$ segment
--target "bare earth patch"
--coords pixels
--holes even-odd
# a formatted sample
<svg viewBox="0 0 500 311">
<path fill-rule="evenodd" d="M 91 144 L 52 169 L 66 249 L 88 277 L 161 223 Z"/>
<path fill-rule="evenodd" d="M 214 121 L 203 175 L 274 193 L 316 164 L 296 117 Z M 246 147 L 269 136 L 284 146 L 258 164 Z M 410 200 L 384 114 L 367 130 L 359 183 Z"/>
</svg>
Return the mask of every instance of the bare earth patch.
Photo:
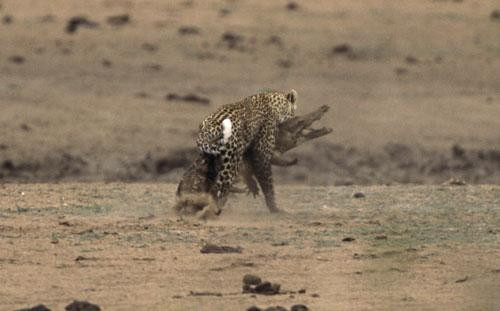
<svg viewBox="0 0 500 311">
<path fill-rule="evenodd" d="M 242 195 L 230 198 L 221 216 L 208 222 L 179 218 L 171 211 L 175 189 L 174 184 L 70 183 L 66 184 L 6 184 L 0 186 L 0 266 L 2 282 L 0 286 L 0 310 L 10 310 L 42 304 L 54 310 L 61 310 L 73 300 L 86 300 L 99 305 L 104 310 L 242 310 L 254 305 L 264 307 L 279 305 L 289 308 L 296 304 L 304 304 L 313 310 L 400 309 L 492 310 L 499 305 L 500 277 L 500 186 L 469 186 L 277 187 L 278 203 L 287 213 L 270 216 L 262 201 Z M 243 293 L 242 280 L 245 274 L 254 274 L 267 281 L 281 284 L 278 295 Z M 242 252 L 200 252 L 205 245 L 232 247 Z"/>
</svg>

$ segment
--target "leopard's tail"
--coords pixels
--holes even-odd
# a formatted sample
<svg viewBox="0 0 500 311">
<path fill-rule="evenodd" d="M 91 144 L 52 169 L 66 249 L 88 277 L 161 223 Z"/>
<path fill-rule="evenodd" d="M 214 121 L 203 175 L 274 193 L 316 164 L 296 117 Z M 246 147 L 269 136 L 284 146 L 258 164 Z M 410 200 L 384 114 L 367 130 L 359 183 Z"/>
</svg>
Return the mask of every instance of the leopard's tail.
<svg viewBox="0 0 500 311">
<path fill-rule="evenodd" d="M 225 145 L 228 141 L 229 139 L 232 135 L 232 123 L 230 119 L 229 118 L 225 118 L 227 119 L 224 119 L 221 126 L 222 126 L 222 131 L 223 135 L 221 143 Z"/>
</svg>

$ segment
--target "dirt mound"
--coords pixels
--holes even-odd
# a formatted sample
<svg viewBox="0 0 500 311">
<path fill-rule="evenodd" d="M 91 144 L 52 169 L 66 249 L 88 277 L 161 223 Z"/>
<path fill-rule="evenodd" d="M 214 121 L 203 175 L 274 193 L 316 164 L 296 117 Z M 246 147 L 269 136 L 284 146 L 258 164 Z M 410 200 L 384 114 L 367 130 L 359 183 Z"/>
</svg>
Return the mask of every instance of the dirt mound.
<svg viewBox="0 0 500 311">
<path fill-rule="evenodd" d="M 362 150 L 357 148 L 328 143 L 319 145 L 313 153 L 298 155 L 300 166 L 307 169 L 300 173 L 292 170 L 279 169 L 279 172 L 285 180 L 306 180 L 314 184 L 318 183 L 343 185 L 358 184 L 402 183 L 431 184 L 441 183 L 452 178 L 464 179 L 468 183 L 500 183 L 500 151 L 493 149 L 466 149 L 458 145 L 454 145 L 447 151 L 429 150 L 419 146 L 411 146 L 399 143 L 390 143 L 374 151 Z"/>
<path fill-rule="evenodd" d="M 359 185 L 402 183 L 429 184 L 440 184 L 452 178 L 463 180 L 469 184 L 500 183 L 500 151 L 493 149 L 467 149 L 459 145 L 454 145 L 448 150 L 442 151 L 426 149 L 420 146 L 414 146 L 398 143 L 391 143 L 374 150 L 365 150 L 340 144 L 324 143 L 316 146 L 313 151 L 294 153 L 290 151 L 290 156 L 297 157 L 300 163 L 296 166 L 285 168 L 275 167 L 275 173 L 281 182 L 316 184 Z M 136 181 L 161 180 L 178 182 L 182 171 L 187 168 L 196 155 L 196 148 L 183 148 L 166 154 L 149 152 L 141 159 L 131 159 L 119 163 L 114 171 L 107 171 L 100 165 L 82 156 L 67 152 L 62 153 L 36 161 L 26 161 L 18 162 L 14 159 L 0 159 L 0 181 L 34 181 L 87 180 Z"/>
</svg>

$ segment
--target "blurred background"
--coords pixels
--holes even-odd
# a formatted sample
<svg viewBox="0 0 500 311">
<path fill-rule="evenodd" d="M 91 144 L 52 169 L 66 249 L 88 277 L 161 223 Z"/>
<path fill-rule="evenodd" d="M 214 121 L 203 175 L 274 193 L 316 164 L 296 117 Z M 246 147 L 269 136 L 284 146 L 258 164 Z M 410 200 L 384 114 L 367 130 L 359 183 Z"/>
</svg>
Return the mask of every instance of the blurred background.
<svg viewBox="0 0 500 311">
<path fill-rule="evenodd" d="M 291 151 L 300 160 L 296 167 L 275 170 L 278 182 L 285 183 L 350 185 L 354 184 L 441 183 L 454 178 L 470 183 L 500 183 L 500 2 L 483 0 L 343 1 L 190 0 L 172 1 L 150 0 L 0 0 L 0 181 L 117 180 L 154 180 L 177 182 L 194 151 L 197 128 L 202 119 L 221 105 L 239 100 L 262 89 L 298 90 L 300 115 L 323 105 L 332 107 L 318 125 L 333 127 L 333 133 Z"/>
</svg>

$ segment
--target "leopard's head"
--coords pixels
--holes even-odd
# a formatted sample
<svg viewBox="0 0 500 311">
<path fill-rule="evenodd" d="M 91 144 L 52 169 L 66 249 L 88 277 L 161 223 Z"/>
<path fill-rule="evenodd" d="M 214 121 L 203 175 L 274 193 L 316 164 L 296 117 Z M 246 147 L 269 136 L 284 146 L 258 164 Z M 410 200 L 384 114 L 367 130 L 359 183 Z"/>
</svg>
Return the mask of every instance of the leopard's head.
<svg viewBox="0 0 500 311">
<path fill-rule="evenodd" d="M 286 94 L 285 95 L 286 101 L 283 106 L 280 112 L 280 123 L 282 123 L 294 117 L 295 117 L 295 112 L 297 108 L 297 101 L 298 93 L 293 89 Z"/>
</svg>

